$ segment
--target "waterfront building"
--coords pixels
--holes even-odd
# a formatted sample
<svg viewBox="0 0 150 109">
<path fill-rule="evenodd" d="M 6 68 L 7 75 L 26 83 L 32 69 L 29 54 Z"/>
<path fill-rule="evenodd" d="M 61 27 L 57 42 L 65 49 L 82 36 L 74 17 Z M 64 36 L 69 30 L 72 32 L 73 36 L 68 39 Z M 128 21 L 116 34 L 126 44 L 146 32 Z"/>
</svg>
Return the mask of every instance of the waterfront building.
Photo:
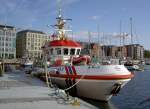
<svg viewBox="0 0 150 109">
<path fill-rule="evenodd" d="M 102 54 L 106 57 L 115 58 L 118 56 L 118 47 L 113 45 L 106 45 L 102 46 L 102 48 L 104 53 Z"/>
<path fill-rule="evenodd" d="M 42 57 L 42 52 L 41 47 L 48 41 L 52 39 L 49 36 L 43 32 L 35 30 L 24 30 L 17 33 L 16 45 L 16 49 L 17 47 L 16 52 L 17 58 L 21 58 L 25 56 L 25 55 L 29 55 L 27 56 L 31 59 L 40 58 Z"/>
<path fill-rule="evenodd" d="M 11 59 L 16 58 L 16 31 L 15 27 L 6 25 L 0 25 L 0 59 Z"/>
<path fill-rule="evenodd" d="M 79 44 L 83 47 L 82 48 L 81 54 L 86 54 L 91 56 L 91 57 L 95 56 L 96 57 L 102 56 L 102 49 L 100 45 L 100 44 L 95 43 L 83 42 L 79 42 L 77 43 L 81 43 Z"/>
<path fill-rule="evenodd" d="M 78 41 L 78 44 L 79 42 L 82 47 L 82 49 L 81 54 L 85 54 L 90 55 L 90 47 L 91 49 L 89 42 L 84 42 Z"/>
<path fill-rule="evenodd" d="M 118 48 L 117 57 L 122 58 L 127 57 L 127 48 L 124 46 L 118 46 L 120 47 L 116 47 Z"/>
<path fill-rule="evenodd" d="M 125 57 L 129 59 L 133 59 L 142 60 L 144 59 L 144 50 L 143 46 L 142 46 L 139 44 L 134 44 L 121 46 L 109 45 L 104 45 L 102 46 L 101 44 L 101 46 L 96 43 L 93 43 L 89 44 L 89 42 L 79 42 L 82 46 L 82 54 L 87 54 L 91 56 L 97 56 L 99 55 L 100 57 L 113 58 L 123 58 Z M 99 50 L 99 54 L 98 52 Z"/>
<path fill-rule="evenodd" d="M 125 45 L 125 46 L 127 49 L 127 57 L 134 59 L 144 59 L 144 50 L 143 46 L 142 46 L 139 44 L 132 44 L 130 45 Z"/>
</svg>

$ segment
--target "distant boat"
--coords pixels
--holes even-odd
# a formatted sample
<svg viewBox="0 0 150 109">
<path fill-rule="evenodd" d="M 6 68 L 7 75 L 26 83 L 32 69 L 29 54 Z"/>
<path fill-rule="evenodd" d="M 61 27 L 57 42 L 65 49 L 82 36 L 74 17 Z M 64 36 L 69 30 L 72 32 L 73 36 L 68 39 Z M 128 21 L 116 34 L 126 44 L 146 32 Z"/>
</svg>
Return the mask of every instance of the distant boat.
<svg viewBox="0 0 150 109">
<path fill-rule="evenodd" d="M 25 54 L 24 55 L 21 59 L 20 63 L 22 67 L 32 67 L 33 66 L 33 62 L 29 57 L 28 51 L 26 50 L 25 49 Z"/>
<path fill-rule="evenodd" d="M 21 65 L 24 67 L 32 67 L 33 65 L 33 61 L 30 60 L 25 58 L 22 58 L 21 61 Z"/>
</svg>

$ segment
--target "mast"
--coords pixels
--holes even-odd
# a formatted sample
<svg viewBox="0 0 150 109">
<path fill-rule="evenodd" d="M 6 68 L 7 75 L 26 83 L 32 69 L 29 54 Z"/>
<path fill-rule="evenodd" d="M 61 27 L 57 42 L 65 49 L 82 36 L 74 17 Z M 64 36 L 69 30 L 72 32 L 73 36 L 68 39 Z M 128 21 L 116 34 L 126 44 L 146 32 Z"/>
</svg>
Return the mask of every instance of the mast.
<svg viewBox="0 0 150 109">
<path fill-rule="evenodd" d="M 67 39 L 66 34 L 64 34 L 68 31 L 73 31 L 71 30 L 66 30 L 65 28 L 66 22 L 70 20 L 70 21 L 73 19 L 64 18 L 62 14 L 62 10 L 60 6 L 60 0 L 58 3 L 58 13 L 57 11 L 58 14 L 56 18 L 57 21 L 55 25 L 50 25 L 53 27 L 55 27 L 56 35 L 58 39 L 59 40 L 63 40 Z"/>
<path fill-rule="evenodd" d="M 131 38 L 131 44 L 133 44 L 133 35 L 132 28 L 133 26 L 132 21 L 132 17 L 130 17 L 130 26 Z"/>
<path fill-rule="evenodd" d="M 100 60 L 100 29 L 99 22 L 97 26 L 98 36 L 98 63 Z"/>
<path fill-rule="evenodd" d="M 130 17 L 130 26 L 131 38 L 131 46 L 133 43 L 133 35 L 132 28 L 133 26 L 132 21 L 132 17 Z M 131 47 L 131 57 L 133 60 L 134 56 L 134 49 L 132 45 Z"/>
<path fill-rule="evenodd" d="M 120 19 L 120 58 L 122 58 L 123 52 L 121 47 L 122 43 L 122 21 Z"/>
<path fill-rule="evenodd" d="M 120 46 L 121 48 L 121 44 L 122 32 L 122 21 L 120 19 Z"/>
</svg>

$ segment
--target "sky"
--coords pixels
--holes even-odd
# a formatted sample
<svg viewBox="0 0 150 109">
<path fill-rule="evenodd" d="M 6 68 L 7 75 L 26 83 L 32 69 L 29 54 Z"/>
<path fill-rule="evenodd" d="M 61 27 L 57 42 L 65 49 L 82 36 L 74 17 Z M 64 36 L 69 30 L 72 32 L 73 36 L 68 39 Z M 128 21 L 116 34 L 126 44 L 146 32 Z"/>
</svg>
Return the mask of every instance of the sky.
<svg viewBox="0 0 150 109">
<path fill-rule="evenodd" d="M 0 24 L 5 24 L 15 26 L 18 30 L 26 29 L 30 29 L 42 31 L 48 34 L 53 34 L 51 33 L 55 30 L 47 25 L 52 25 L 56 23 L 56 17 L 58 13 L 58 7 L 61 7 L 63 16 L 66 18 L 71 18 L 73 21 L 68 21 L 67 25 L 74 31 L 68 34 L 73 34 L 72 38 L 83 41 L 89 40 L 89 35 L 91 41 L 98 41 L 98 36 L 101 43 L 109 44 L 111 45 L 116 44 L 120 45 L 120 38 L 118 37 L 120 33 L 120 27 L 121 29 L 121 33 L 127 34 L 124 39 L 124 44 L 131 44 L 131 23 L 130 19 L 132 16 L 132 27 L 133 39 L 133 43 L 138 43 L 144 46 L 145 49 L 150 49 L 149 40 L 150 42 L 150 16 L 149 12 L 150 8 L 149 3 L 150 5 L 150 0 L 0 0 Z M 121 44 L 123 43 L 122 40 Z"/>
</svg>

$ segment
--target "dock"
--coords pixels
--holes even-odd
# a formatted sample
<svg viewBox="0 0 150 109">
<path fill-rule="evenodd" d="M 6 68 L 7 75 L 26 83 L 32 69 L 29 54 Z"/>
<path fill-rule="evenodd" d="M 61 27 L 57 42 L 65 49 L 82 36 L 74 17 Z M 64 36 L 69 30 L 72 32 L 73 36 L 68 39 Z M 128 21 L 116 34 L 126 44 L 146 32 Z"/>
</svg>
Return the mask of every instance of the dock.
<svg viewBox="0 0 150 109">
<path fill-rule="evenodd" d="M 98 109 L 98 108 L 78 98 L 74 98 L 70 96 L 69 95 L 69 99 L 66 100 L 63 94 L 59 93 L 56 94 L 56 89 L 54 88 L 48 88 L 45 83 L 37 78 L 36 78 L 31 75 L 25 73 L 25 72 L 18 70 L 13 70 L 9 72 L 5 72 L 5 74 L 1 77 L 0 78 L 0 109 L 78 109 Z M 74 102 L 77 101 L 79 102 Z"/>
</svg>

